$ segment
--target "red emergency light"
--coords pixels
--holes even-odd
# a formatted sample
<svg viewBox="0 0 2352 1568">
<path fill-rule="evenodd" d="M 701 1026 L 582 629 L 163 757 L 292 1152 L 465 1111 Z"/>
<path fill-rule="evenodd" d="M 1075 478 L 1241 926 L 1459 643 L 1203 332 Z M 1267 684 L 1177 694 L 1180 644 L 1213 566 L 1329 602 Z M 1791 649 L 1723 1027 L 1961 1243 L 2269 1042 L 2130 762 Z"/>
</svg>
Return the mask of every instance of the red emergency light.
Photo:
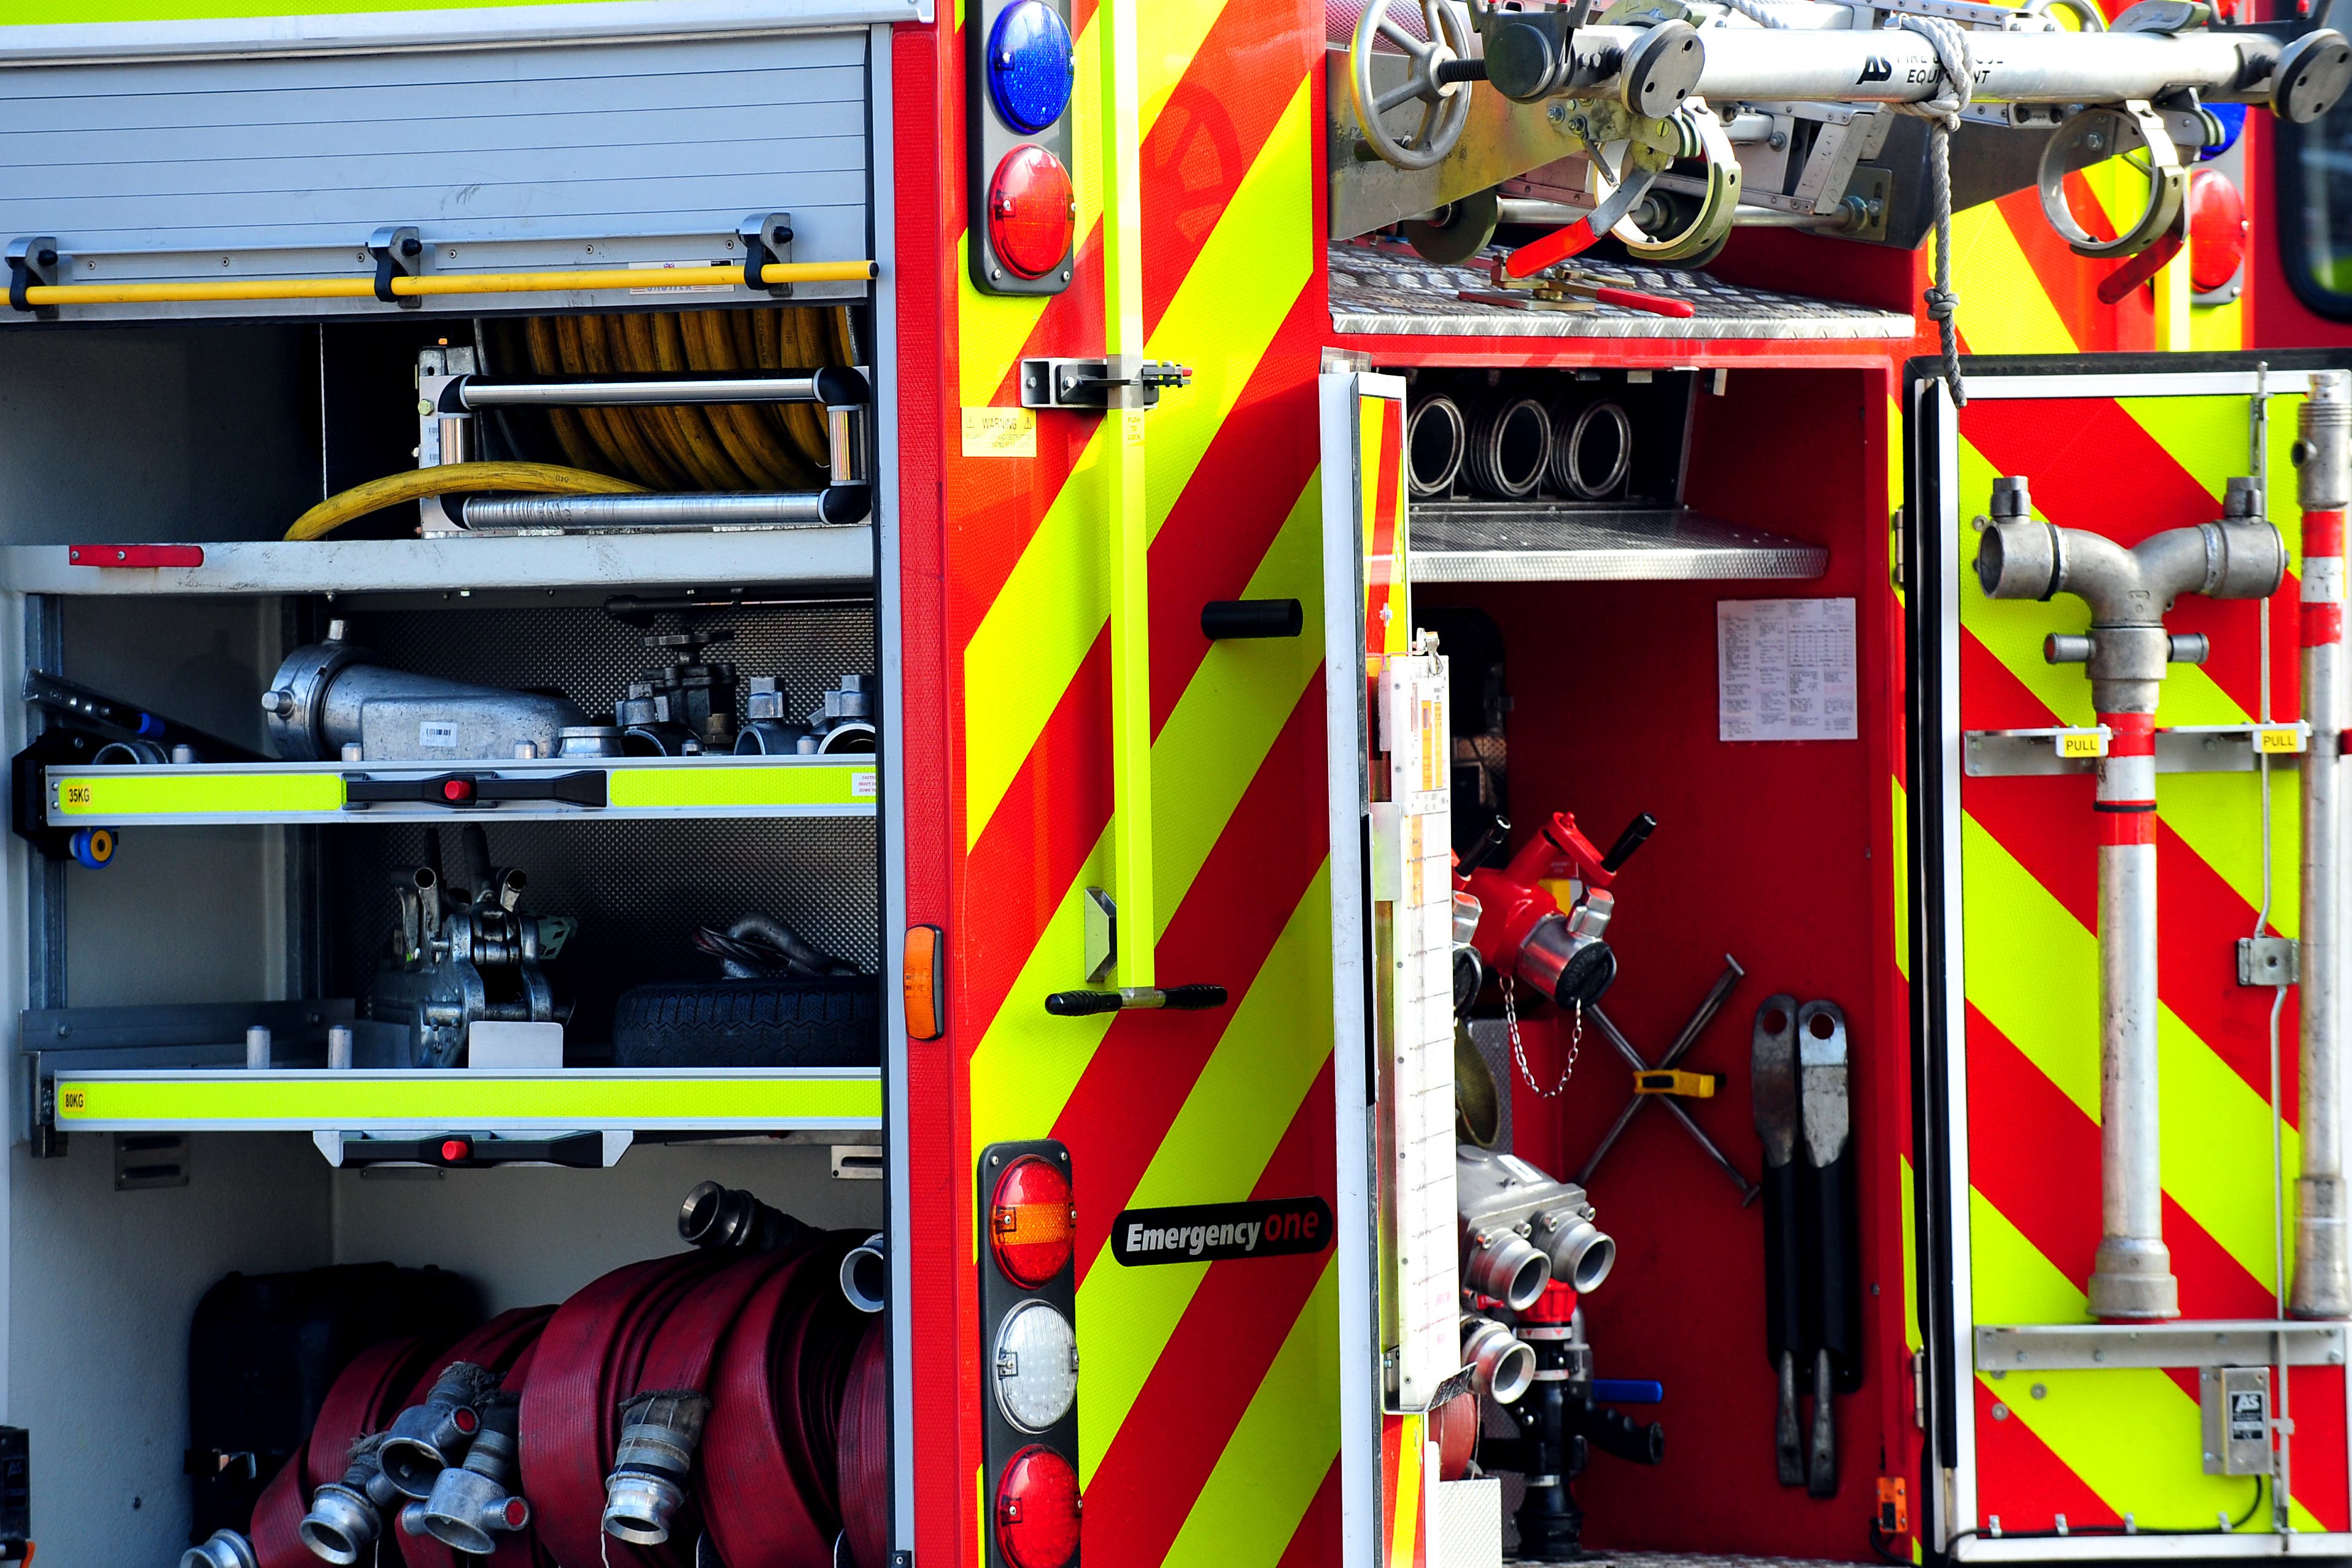
<svg viewBox="0 0 2352 1568">
<path fill-rule="evenodd" d="M 1071 1258 L 1075 1234 L 1075 1210 L 1069 1181 L 1059 1168 L 1032 1155 L 1013 1161 L 997 1182 L 990 1208 L 989 1236 L 997 1264 L 1008 1279 L 1025 1289 L 1035 1290 L 1061 1272 Z"/>
<path fill-rule="evenodd" d="M 1040 278 L 1059 266 L 1073 244 L 1076 214 L 1075 196 L 1068 172 L 1052 152 L 1038 144 L 1026 143 L 1011 150 L 998 164 L 990 186 L 987 222 L 990 244 L 1003 266 L 1024 278 Z"/>
<path fill-rule="evenodd" d="M 1003 1468 L 997 1489 L 994 1511 L 997 1545 L 1011 1568 L 1064 1568 L 1077 1552 L 1082 1506 L 1075 1467 L 1067 1458 L 1041 1443 L 1022 1449 Z"/>
</svg>

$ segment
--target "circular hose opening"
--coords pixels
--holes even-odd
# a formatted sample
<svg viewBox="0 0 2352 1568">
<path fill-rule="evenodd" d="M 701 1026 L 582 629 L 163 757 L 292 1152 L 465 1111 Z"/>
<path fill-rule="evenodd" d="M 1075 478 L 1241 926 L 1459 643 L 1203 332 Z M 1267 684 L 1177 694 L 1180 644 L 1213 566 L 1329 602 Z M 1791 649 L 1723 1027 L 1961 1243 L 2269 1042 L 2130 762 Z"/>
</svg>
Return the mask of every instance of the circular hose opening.
<svg viewBox="0 0 2352 1568">
<path fill-rule="evenodd" d="M 1603 1282 L 1612 1270 L 1616 1254 L 1616 1242 L 1605 1234 L 1594 1230 L 1572 1256 L 1567 1276 L 1569 1284 L 1580 1294 L 1591 1291 Z"/>
<path fill-rule="evenodd" d="M 1629 474 L 1632 457 L 1632 428 L 1624 410 L 1616 402 L 1604 400 L 1589 404 L 1577 414 L 1564 435 L 1556 435 L 1549 470 L 1554 486 L 1583 500 L 1598 500 L 1612 495 L 1623 485 Z"/>
<path fill-rule="evenodd" d="M 344 1565 L 356 1563 L 361 1553 L 341 1531 L 314 1520 L 306 1520 L 298 1528 L 298 1536 L 313 1554 L 332 1564 Z"/>
<path fill-rule="evenodd" d="M 1516 1403 L 1532 1385 L 1538 1367 L 1533 1349 L 1525 1343 L 1515 1341 L 1495 1361 L 1491 1375 L 1491 1396 L 1497 1403 L 1507 1405 Z"/>
<path fill-rule="evenodd" d="M 698 1247 L 717 1239 L 714 1232 L 727 1190 L 718 1182 L 706 1180 L 693 1188 L 683 1202 L 677 1225 L 682 1239 Z"/>
<path fill-rule="evenodd" d="M 844 1295 L 851 1304 L 863 1312 L 877 1313 L 882 1311 L 887 1300 L 887 1260 L 881 1252 L 870 1245 L 853 1249 L 845 1258 L 839 1270 L 839 1281 Z"/>
<path fill-rule="evenodd" d="M 1414 497 L 1432 497 L 1450 490 L 1461 470 L 1466 448 L 1467 427 L 1459 405 L 1447 396 L 1436 395 L 1422 398 L 1412 408 L 1407 426 L 1407 465 L 1410 488 Z"/>
<path fill-rule="evenodd" d="M 1552 434 L 1549 417 L 1541 404 L 1528 397 L 1514 400 L 1499 399 L 1484 406 L 1471 423 L 1465 467 L 1473 486 L 1482 495 L 1495 500 L 1521 500 L 1532 493 L 1543 477 L 1551 459 Z"/>
</svg>

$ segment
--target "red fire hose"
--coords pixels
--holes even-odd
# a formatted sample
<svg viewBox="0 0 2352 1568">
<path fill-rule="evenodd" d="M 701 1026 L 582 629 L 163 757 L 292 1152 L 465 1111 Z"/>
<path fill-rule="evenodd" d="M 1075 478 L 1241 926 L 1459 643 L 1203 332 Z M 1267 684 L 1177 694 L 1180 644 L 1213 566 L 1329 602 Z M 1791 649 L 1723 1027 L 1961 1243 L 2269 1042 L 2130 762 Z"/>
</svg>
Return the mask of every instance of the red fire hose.
<svg viewBox="0 0 2352 1568">
<path fill-rule="evenodd" d="M 502 1387 L 520 1396 L 516 1485 L 532 1505 L 530 1528 L 500 1538 L 490 1568 L 692 1568 L 704 1534 L 729 1568 L 821 1568 L 834 1561 L 836 1536 L 856 1568 L 884 1568 L 888 1543 L 888 1349 L 880 1321 L 850 1305 L 837 1282 L 841 1263 L 862 1232 L 814 1235 L 771 1252 L 707 1249 L 631 1264 L 595 1280 L 560 1306 L 509 1311 L 446 1348 L 411 1338 L 383 1343 L 357 1356 L 331 1386 L 306 1448 L 264 1490 L 249 1537 L 261 1568 L 317 1568 L 296 1531 L 312 1492 L 345 1474 L 351 1446 L 425 1396 L 446 1366 L 462 1360 L 504 1374 Z M 625 1400 L 654 1391 L 702 1391 L 711 1399 L 687 1500 L 661 1545 L 635 1545 L 604 1532 L 606 1479 L 616 1460 Z M 467 1559 L 431 1536 L 409 1536 L 389 1517 L 383 1523 L 404 1568 L 459 1568 Z"/>
</svg>

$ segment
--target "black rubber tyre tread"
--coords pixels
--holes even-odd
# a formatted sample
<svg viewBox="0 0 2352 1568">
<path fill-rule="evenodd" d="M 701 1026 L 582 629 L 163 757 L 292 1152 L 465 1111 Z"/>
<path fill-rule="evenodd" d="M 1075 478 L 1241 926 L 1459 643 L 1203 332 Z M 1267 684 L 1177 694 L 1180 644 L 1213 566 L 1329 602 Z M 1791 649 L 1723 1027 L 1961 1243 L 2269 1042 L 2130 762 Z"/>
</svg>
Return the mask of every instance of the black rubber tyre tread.
<svg viewBox="0 0 2352 1568">
<path fill-rule="evenodd" d="M 793 979 L 729 979 L 662 983 L 634 987 L 617 999 L 614 1026 L 614 1066 L 627 1068 L 874 1067 L 879 1065 L 881 1022 L 880 982 L 873 976 Z"/>
</svg>

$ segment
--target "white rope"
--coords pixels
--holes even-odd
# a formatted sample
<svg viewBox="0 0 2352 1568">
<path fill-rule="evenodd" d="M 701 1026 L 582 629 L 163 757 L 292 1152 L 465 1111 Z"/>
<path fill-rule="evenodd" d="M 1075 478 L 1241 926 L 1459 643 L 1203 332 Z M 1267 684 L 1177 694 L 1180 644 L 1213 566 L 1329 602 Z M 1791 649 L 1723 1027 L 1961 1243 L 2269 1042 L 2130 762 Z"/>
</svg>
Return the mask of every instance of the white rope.
<svg viewBox="0 0 2352 1568">
<path fill-rule="evenodd" d="M 1924 293 L 1929 317 L 1938 324 L 1944 376 L 1956 406 L 1965 406 L 1966 395 L 1959 365 L 1956 315 L 1958 298 L 1952 286 L 1951 206 L 1948 141 L 1972 96 L 1976 78 L 1967 30 L 1944 18 L 1902 14 L 1895 17 L 1900 26 L 1926 37 L 1935 50 L 1946 89 L 1939 96 L 1919 102 L 1895 103 L 1893 110 L 1929 120 L 1931 198 L 1935 212 L 1936 258 L 1934 285 Z M 1782 0 L 1723 0 L 1731 9 L 1768 28 L 1788 28 Z"/>
<path fill-rule="evenodd" d="M 1965 406 L 1966 397 L 1959 363 L 1956 315 L 1958 298 L 1952 286 L 1951 198 L 1948 143 L 1973 93 L 1975 75 L 1967 30 L 1945 18 L 1903 14 L 1895 17 L 1900 27 L 1927 37 L 1937 55 L 1944 89 L 1939 96 L 1922 101 L 1892 105 L 1898 111 L 1929 120 L 1931 200 L 1935 212 L 1935 281 L 1925 295 L 1929 317 L 1938 324 L 1944 378 L 1956 406 Z"/>
</svg>

